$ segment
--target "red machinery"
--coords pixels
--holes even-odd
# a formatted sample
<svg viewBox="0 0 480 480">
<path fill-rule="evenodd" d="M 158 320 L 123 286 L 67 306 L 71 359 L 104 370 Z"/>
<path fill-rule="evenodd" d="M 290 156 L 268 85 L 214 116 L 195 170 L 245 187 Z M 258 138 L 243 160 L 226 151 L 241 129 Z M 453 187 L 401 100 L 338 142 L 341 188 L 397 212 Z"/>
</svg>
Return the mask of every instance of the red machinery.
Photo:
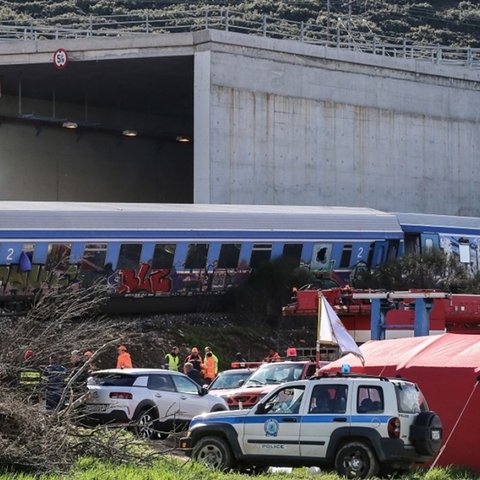
<svg viewBox="0 0 480 480">
<path fill-rule="evenodd" d="M 309 289 L 300 289 L 294 293 L 293 302 L 283 308 L 283 316 L 316 316 L 318 312 L 318 302 L 319 294 L 323 295 L 333 308 L 356 341 L 362 343 L 370 339 L 372 302 L 368 299 L 354 298 L 356 294 L 375 295 L 376 291 L 357 290 L 347 286 L 325 290 Z M 430 315 L 430 334 L 447 332 L 469 334 L 480 334 L 480 295 L 454 294 L 445 294 L 446 298 L 432 298 L 433 303 Z M 395 293 L 395 300 L 389 303 L 388 311 L 385 315 L 385 327 L 388 338 L 398 338 L 412 335 L 415 316 L 415 304 L 411 298 L 401 299 L 401 293 Z M 421 290 L 405 292 L 407 298 L 411 293 L 423 293 L 427 296 L 435 291 Z"/>
</svg>

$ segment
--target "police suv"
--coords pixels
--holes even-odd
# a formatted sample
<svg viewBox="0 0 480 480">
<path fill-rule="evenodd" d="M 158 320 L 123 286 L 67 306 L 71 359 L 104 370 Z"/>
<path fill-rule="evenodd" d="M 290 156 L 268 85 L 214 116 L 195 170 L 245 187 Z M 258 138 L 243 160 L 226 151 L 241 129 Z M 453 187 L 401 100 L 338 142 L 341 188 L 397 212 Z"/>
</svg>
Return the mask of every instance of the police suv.
<svg viewBox="0 0 480 480">
<path fill-rule="evenodd" d="M 424 397 L 416 385 L 404 379 L 348 374 L 337 374 L 290 382 L 280 385 L 251 409 L 205 414 L 192 418 L 187 436 L 181 439 L 181 446 L 193 458 L 213 468 L 226 469 L 232 468 L 261 470 L 269 466 L 317 466 L 334 469 L 348 478 L 366 478 L 382 473 L 408 470 L 414 463 L 422 463 L 432 459 L 441 447 L 442 425 L 438 416 L 429 410 Z"/>
</svg>

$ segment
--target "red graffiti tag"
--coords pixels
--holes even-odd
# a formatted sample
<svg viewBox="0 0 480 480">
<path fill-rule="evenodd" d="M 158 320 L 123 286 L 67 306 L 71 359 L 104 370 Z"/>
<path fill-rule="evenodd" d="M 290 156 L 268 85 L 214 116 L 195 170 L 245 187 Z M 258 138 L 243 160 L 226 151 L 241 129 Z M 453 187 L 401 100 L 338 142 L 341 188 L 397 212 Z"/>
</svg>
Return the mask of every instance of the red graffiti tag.
<svg viewBox="0 0 480 480">
<path fill-rule="evenodd" d="M 134 269 L 123 269 L 119 270 L 120 282 L 118 293 L 128 293 L 141 292 L 152 293 L 161 292 L 166 293 L 171 291 L 171 281 L 168 277 L 170 270 L 166 269 L 153 270 L 147 262 L 140 265 L 137 273 Z"/>
</svg>

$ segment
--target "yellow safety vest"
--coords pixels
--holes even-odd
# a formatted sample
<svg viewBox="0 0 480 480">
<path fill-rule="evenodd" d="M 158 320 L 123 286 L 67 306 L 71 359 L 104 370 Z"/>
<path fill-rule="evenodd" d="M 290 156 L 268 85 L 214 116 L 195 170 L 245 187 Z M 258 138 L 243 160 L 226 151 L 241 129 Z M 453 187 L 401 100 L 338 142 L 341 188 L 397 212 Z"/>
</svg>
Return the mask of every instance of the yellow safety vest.
<svg viewBox="0 0 480 480">
<path fill-rule="evenodd" d="M 176 356 L 173 355 L 169 353 L 166 356 L 168 360 L 168 368 L 169 370 L 178 371 L 178 368 L 180 360 L 178 355 Z"/>
</svg>

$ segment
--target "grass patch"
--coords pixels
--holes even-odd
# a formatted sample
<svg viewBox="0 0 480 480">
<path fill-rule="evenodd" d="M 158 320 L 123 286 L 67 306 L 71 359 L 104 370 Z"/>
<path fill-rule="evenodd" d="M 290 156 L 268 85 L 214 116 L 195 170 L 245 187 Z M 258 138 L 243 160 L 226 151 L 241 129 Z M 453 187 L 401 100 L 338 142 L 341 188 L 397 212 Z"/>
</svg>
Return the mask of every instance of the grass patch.
<svg viewBox="0 0 480 480">
<path fill-rule="evenodd" d="M 197 463 L 192 461 L 184 462 L 172 457 L 165 457 L 156 461 L 149 467 L 132 464 L 118 465 L 90 458 L 84 458 L 67 474 L 32 475 L 17 473 L 0 473 L 0 480 L 119 480 L 199 480 L 243 480 L 255 478 L 261 480 L 284 478 L 290 480 L 343 480 L 340 476 L 332 472 L 317 474 L 306 468 L 295 469 L 290 473 L 280 471 L 254 476 L 232 472 L 226 473 L 209 470 Z M 426 470 L 418 470 L 406 475 L 395 478 L 405 480 L 478 480 L 478 475 L 461 468 L 447 467 L 449 468 L 435 468 L 430 471 Z"/>
</svg>

